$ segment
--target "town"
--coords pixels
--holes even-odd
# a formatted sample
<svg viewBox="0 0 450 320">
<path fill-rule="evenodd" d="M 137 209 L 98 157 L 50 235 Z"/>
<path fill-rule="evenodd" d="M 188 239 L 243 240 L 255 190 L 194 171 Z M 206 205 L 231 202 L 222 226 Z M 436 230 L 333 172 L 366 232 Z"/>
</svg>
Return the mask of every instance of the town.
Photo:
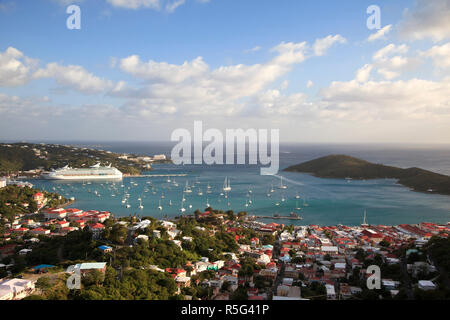
<svg viewBox="0 0 450 320">
<path fill-rule="evenodd" d="M 448 262 L 450 225 L 423 222 L 415 225 L 405 224 L 393 226 L 363 224 L 359 226 L 321 226 L 317 225 L 297 226 L 255 221 L 246 212 L 220 211 L 210 208 L 170 219 L 161 219 L 136 215 L 116 217 L 111 212 L 92 210 L 86 211 L 52 204 L 57 195 L 38 192 L 26 185 L 2 187 L 0 191 L 6 190 L 28 194 L 30 203 L 22 208 L 34 208 L 7 214 L 0 210 L 0 300 L 37 299 L 66 299 L 231 300 L 324 300 L 369 299 L 449 299 L 449 267 Z M 367 279 L 371 274 L 366 271 L 370 265 L 379 265 L 381 272 L 381 289 L 370 290 L 367 286 Z M 81 274 L 81 289 L 68 289 L 67 278 L 76 273 Z M 1 209 L 17 204 L 2 203 Z"/>
</svg>

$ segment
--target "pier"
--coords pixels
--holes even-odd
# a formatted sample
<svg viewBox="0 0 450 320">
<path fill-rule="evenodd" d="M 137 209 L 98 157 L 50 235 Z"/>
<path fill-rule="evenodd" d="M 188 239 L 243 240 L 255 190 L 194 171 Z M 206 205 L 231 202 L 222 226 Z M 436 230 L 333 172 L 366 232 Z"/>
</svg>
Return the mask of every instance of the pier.
<svg viewBox="0 0 450 320">
<path fill-rule="evenodd" d="M 273 215 L 275 216 L 251 216 L 251 218 L 256 219 L 270 219 L 275 220 L 279 219 L 296 220 L 302 220 L 303 218 L 299 216 L 277 216 Z"/>
</svg>

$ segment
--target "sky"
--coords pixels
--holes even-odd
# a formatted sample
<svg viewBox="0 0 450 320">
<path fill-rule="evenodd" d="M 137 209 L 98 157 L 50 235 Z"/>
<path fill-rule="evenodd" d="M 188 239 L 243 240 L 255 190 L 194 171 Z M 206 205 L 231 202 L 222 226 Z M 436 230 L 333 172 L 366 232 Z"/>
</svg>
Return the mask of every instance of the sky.
<svg viewBox="0 0 450 320">
<path fill-rule="evenodd" d="M 280 129 L 280 142 L 323 143 L 450 143 L 450 0 L 349 0 L 345 1 L 251 0 L 35 0 L 21 1 L 0 0 L 0 140 L 169 141 L 173 130 L 180 128 L 192 130 L 194 121 L 203 121 L 204 129 Z M 75 3 L 80 9 L 80 29 L 69 29 L 67 8 Z M 380 7 L 380 29 L 367 27 L 373 13 L 366 11 L 371 4 Z"/>
</svg>

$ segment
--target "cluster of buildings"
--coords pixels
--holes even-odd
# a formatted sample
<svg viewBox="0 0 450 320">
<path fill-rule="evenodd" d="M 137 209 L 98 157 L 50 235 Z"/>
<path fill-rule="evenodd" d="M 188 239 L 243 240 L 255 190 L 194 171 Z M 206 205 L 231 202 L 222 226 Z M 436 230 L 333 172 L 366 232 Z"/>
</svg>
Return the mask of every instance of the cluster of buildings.
<svg viewBox="0 0 450 320">
<path fill-rule="evenodd" d="M 174 266 L 167 268 L 153 265 L 148 268 L 169 274 L 175 280 L 179 293 L 184 288 L 196 285 L 211 289 L 211 300 L 228 300 L 240 286 L 247 285 L 248 296 L 250 300 L 302 300 L 314 298 L 306 294 L 315 282 L 325 288 L 324 298 L 331 300 L 338 299 L 349 299 L 362 292 L 364 288 L 348 280 L 354 277 L 356 272 L 360 280 L 364 280 L 369 276 L 366 271 L 367 261 L 377 257 L 389 265 L 401 264 L 401 257 L 396 254 L 400 248 L 413 244 L 419 249 L 435 234 L 446 238 L 450 233 L 450 226 L 431 223 L 422 223 L 415 225 L 402 224 L 397 226 L 372 225 L 350 226 L 320 226 L 316 225 L 289 227 L 275 223 L 265 223 L 248 220 L 231 221 L 222 216 L 221 222 L 225 232 L 232 235 L 238 246 L 237 252 L 223 252 L 223 260 L 211 261 L 205 256 L 198 261 L 190 261 L 184 266 Z M 112 215 L 108 212 L 92 210 L 88 211 L 72 208 L 43 209 L 43 218 L 40 222 L 27 215 L 17 215 L 13 222 L 5 224 L 7 232 L 1 236 L 7 243 L 13 233 L 20 236 L 28 232 L 36 236 L 42 234 L 51 236 L 64 235 L 71 231 L 88 226 L 95 238 L 99 238 L 106 225 L 102 223 Z M 11 279 L 0 282 L 0 299 L 18 299 L 33 292 L 35 286 L 25 280 Z M 139 241 L 147 241 L 150 237 L 161 238 L 161 231 L 155 228 L 150 235 L 139 231 L 147 228 L 153 223 L 149 220 L 143 220 L 130 225 L 125 221 L 115 221 L 127 226 L 135 244 Z M 183 250 L 182 243 L 194 241 L 193 237 L 185 236 L 174 221 L 159 220 L 158 225 L 164 228 L 169 240 Z M 436 271 L 435 266 L 428 260 L 414 262 L 407 265 L 407 272 L 413 277 L 418 277 L 424 273 L 432 273 Z M 93 270 L 106 271 L 106 262 L 76 264 L 68 268 L 66 272 L 71 273 L 78 271 L 84 273 Z M 394 297 L 399 291 L 401 282 L 382 276 L 382 284 Z M 0 247 L 0 258 L 17 252 L 17 244 L 7 244 Z M 435 290 L 437 285 L 431 280 L 419 279 L 416 285 L 423 290 Z M 40 241 L 36 237 L 26 240 L 26 245 L 21 247 L 19 254 L 26 254 L 32 250 L 32 243 Z M 202 226 L 197 225 L 196 228 L 212 236 L 216 233 L 217 227 L 212 225 Z M 110 252 L 114 250 L 113 246 L 104 246 L 97 247 L 104 252 Z M 211 270 L 212 276 L 199 278 L 194 276 Z M 248 258 L 256 263 L 256 267 L 248 271 Z M 203 213 L 196 218 L 200 219 L 207 217 L 210 213 Z M 407 256 L 419 250 L 411 249 L 406 252 Z M 248 236 L 248 229 L 253 229 L 252 236 Z M 35 199 L 43 201 L 38 193 Z M 268 243 L 267 236 L 275 241 Z M 0 268 L 9 267 L 0 264 Z"/>
<path fill-rule="evenodd" d="M 358 260 L 357 255 L 358 250 L 363 250 L 366 260 L 373 260 L 377 254 L 385 264 L 392 265 L 401 263 L 401 258 L 394 253 L 402 247 L 413 243 L 419 247 L 426 243 L 433 235 L 439 235 L 443 237 L 448 237 L 450 230 L 449 226 L 430 223 L 421 223 L 417 225 L 385 226 L 381 225 L 373 226 L 366 225 L 356 227 L 340 226 L 323 227 L 314 225 L 298 227 L 292 232 L 284 231 L 279 235 L 280 247 L 280 259 L 284 264 L 283 280 L 289 281 L 302 278 L 302 286 L 307 286 L 314 282 L 318 282 L 326 286 L 327 299 L 347 299 L 362 291 L 361 287 L 351 286 L 340 280 L 347 280 L 354 275 L 354 270 L 358 267 L 360 279 L 364 280 L 369 276 L 364 267 L 364 261 Z M 429 262 L 418 261 L 407 265 L 408 271 L 412 276 L 416 276 L 419 270 L 429 273 L 436 271 L 434 266 Z M 400 282 L 392 279 L 386 278 L 381 275 L 381 283 L 394 297 L 399 291 Z M 432 281 L 424 280 L 419 280 L 418 287 L 425 290 L 437 287 Z"/>
<path fill-rule="evenodd" d="M 35 214 L 17 214 L 12 222 L 6 222 L 4 225 L 6 232 L 1 236 L 4 241 L 10 241 L 13 234 L 20 237 L 27 233 L 29 233 L 35 236 L 41 235 L 54 236 L 60 236 L 87 226 L 93 233 L 95 237 L 99 237 L 105 227 L 102 223 L 111 216 L 111 212 L 93 210 L 85 211 L 74 208 L 56 208 L 42 211 L 44 219 L 37 219 Z"/>
</svg>

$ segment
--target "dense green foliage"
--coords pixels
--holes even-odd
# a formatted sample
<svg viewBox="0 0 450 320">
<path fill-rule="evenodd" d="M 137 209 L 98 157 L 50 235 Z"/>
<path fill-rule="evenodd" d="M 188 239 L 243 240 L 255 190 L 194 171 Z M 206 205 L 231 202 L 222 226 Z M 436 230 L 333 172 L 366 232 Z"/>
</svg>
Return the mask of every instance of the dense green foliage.
<svg viewBox="0 0 450 320">
<path fill-rule="evenodd" d="M 125 174 L 131 174 L 135 175 L 141 172 L 142 163 L 138 163 L 124 159 L 119 159 L 119 154 L 94 149 L 78 148 L 69 146 L 46 144 L 14 143 L 16 144 L 0 144 L 0 173 L 8 173 L 22 171 L 32 170 L 40 168 L 47 170 L 54 168 L 59 168 L 68 165 L 75 167 L 91 166 L 99 162 L 103 164 L 111 164 Z M 34 149 L 39 150 L 42 157 L 36 155 Z"/>
<path fill-rule="evenodd" d="M 33 199 L 33 195 L 38 192 L 43 193 L 46 198 L 49 199 L 48 206 L 57 206 L 65 203 L 68 201 L 63 197 L 59 198 L 58 194 L 42 191 L 38 189 L 27 187 L 21 187 L 13 185 L 9 185 L 5 187 L 0 189 L 0 213 L 8 219 L 14 217 L 14 215 L 19 214 L 34 213 L 37 209 L 37 203 Z M 28 207 L 23 205 L 24 203 L 28 203 Z"/>
<path fill-rule="evenodd" d="M 445 175 L 439 174 L 418 168 L 412 168 L 404 169 L 378 164 L 374 164 L 367 161 L 344 155 L 330 155 L 286 168 L 285 171 L 310 173 L 317 177 L 326 178 L 331 178 L 374 179 L 382 179 L 387 178 L 398 179 L 399 183 L 416 191 L 427 192 L 430 188 L 434 193 L 450 195 L 450 177 Z"/>
</svg>

